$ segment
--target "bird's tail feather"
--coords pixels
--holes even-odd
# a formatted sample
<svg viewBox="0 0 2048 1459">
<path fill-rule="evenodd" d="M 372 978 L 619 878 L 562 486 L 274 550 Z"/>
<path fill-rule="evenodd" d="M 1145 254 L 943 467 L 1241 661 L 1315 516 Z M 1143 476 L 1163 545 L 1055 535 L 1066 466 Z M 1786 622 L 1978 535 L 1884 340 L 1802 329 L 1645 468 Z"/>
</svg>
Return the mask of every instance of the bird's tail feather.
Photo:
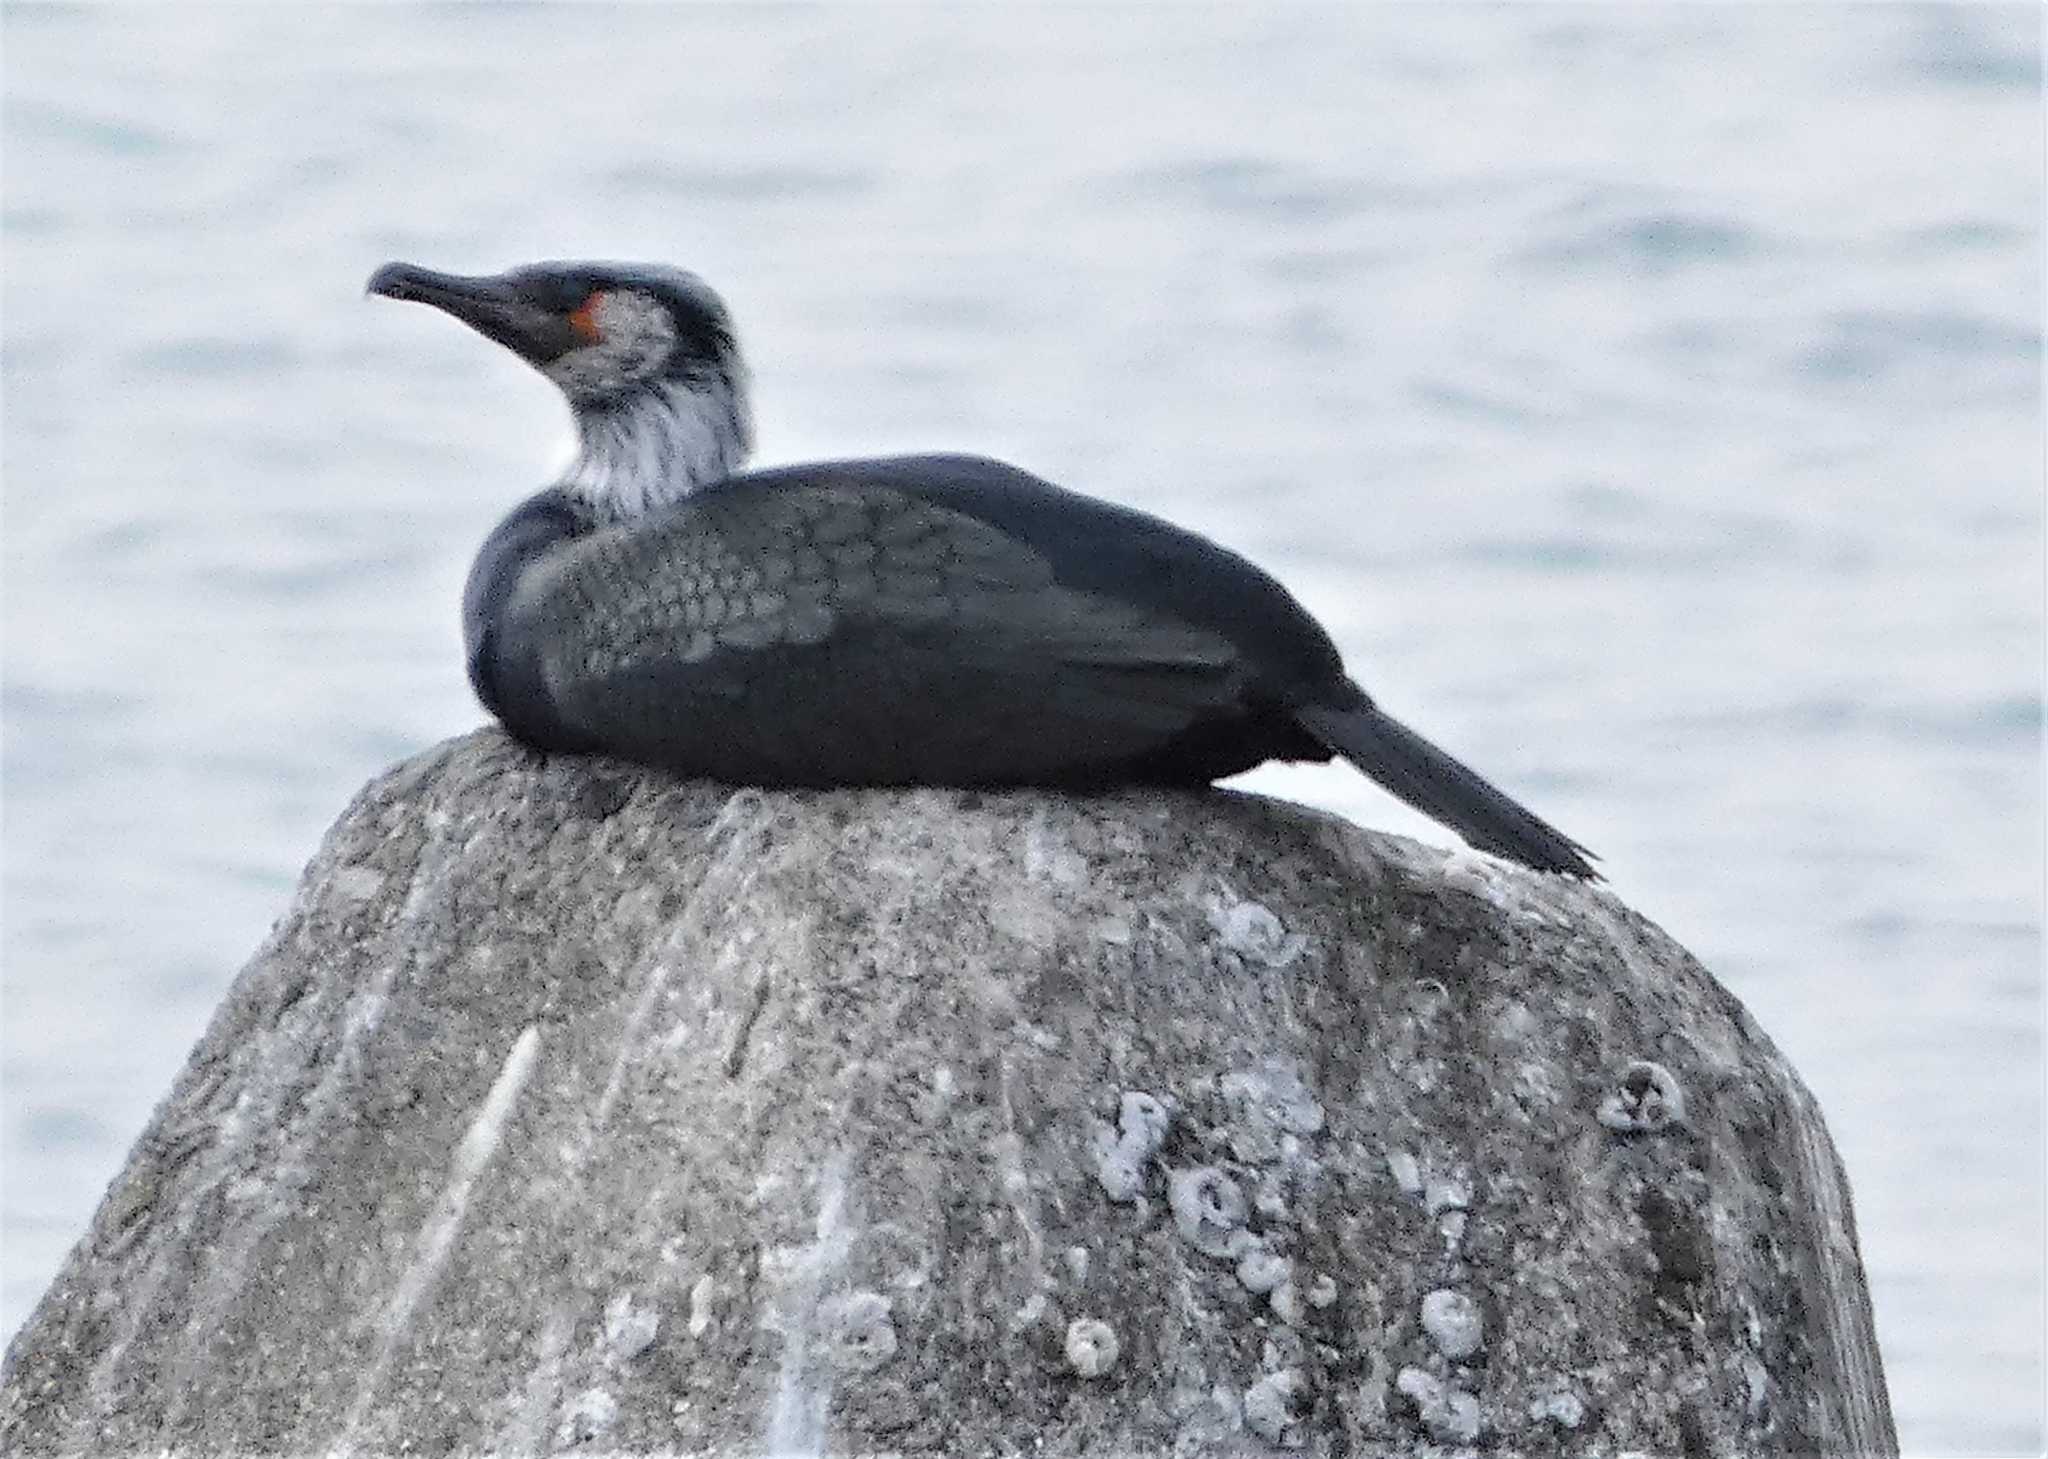
<svg viewBox="0 0 2048 1459">
<path fill-rule="evenodd" d="M 1346 707 L 1310 706 L 1297 709 L 1294 716 L 1312 734 L 1405 803 L 1458 832 L 1469 844 L 1537 869 L 1597 880 L 1590 852 L 1510 798 L 1472 770 L 1367 702 Z"/>
</svg>

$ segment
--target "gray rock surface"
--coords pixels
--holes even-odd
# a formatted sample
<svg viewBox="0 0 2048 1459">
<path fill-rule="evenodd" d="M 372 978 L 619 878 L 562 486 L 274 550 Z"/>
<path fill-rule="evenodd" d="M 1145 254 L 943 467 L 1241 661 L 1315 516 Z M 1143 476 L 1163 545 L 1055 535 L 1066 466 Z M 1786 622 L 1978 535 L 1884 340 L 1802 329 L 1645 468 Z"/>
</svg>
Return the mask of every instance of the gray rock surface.
<svg viewBox="0 0 2048 1459">
<path fill-rule="evenodd" d="M 1842 1172 L 1809 1094 L 1737 1002 L 1677 946 L 1602 890 L 1371 834 L 1293 806 L 1230 794 L 764 793 L 673 781 L 602 761 L 540 760 L 487 731 L 419 756 L 370 784 L 327 838 L 287 914 L 238 981 L 0 1373 L 0 1448 L 11 1454 L 177 1448 L 181 1453 L 657 1451 L 1073 1454 L 1418 1453 L 1457 1444 L 1533 1453 L 1864 1454 L 1896 1452 Z"/>
</svg>

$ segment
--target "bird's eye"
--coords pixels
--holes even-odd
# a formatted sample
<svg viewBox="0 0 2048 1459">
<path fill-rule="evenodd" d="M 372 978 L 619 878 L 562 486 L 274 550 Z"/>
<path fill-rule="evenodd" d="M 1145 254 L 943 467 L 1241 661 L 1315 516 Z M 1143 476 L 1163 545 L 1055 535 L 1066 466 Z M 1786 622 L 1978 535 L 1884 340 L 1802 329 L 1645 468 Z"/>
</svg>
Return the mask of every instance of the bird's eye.
<svg viewBox="0 0 2048 1459">
<path fill-rule="evenodd" d="M 587 294 L 580 305 L 570 311 L 567 317 L 572 329 L 579 339 L 587 344 L 597 343 L 603 336 L 597 318 L 597 311 L 605 298 L 604 291 L 594 290 Z"/>
</svg>

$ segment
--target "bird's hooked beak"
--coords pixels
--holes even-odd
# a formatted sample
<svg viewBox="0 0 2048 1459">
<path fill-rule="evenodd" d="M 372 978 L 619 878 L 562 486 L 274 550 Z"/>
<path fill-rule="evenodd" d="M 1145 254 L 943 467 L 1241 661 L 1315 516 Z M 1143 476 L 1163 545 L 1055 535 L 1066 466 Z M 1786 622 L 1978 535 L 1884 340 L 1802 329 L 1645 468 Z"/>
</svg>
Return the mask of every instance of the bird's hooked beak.
<svg viewBox="0 0 2048 1459">
<path fill-rule="evenodd" d="M 569 314 L 538 298 L 513 276 L 467 276 L 445 273 L 407 263 L 391 261 L 377 270 L 366 284 L 366 294 L 394 299 L 425 303 L 443 311 L 535 365 L 544 366 L 587 341 Z"/>
</svg>

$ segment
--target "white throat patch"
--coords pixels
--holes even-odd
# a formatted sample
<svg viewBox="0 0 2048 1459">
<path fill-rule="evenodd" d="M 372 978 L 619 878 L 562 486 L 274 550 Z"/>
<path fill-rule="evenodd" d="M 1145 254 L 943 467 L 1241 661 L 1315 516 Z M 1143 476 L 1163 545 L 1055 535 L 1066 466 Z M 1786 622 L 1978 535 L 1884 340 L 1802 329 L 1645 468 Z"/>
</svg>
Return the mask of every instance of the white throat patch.
<svg viewBox="0 0 2048 1459">
<path fill-rule="evenodd" d="M 640 388 L 609 407 L 575 411 L 581 449 L 559 485 L 587 503 L 601 521 L 616 522 L 635 518 L 682 499 L 703 486 L 732 474 L 744 463 L 752 442 L 744 378 L 735 371 L 692 379 L 672 379 Z"/>
</svg>

